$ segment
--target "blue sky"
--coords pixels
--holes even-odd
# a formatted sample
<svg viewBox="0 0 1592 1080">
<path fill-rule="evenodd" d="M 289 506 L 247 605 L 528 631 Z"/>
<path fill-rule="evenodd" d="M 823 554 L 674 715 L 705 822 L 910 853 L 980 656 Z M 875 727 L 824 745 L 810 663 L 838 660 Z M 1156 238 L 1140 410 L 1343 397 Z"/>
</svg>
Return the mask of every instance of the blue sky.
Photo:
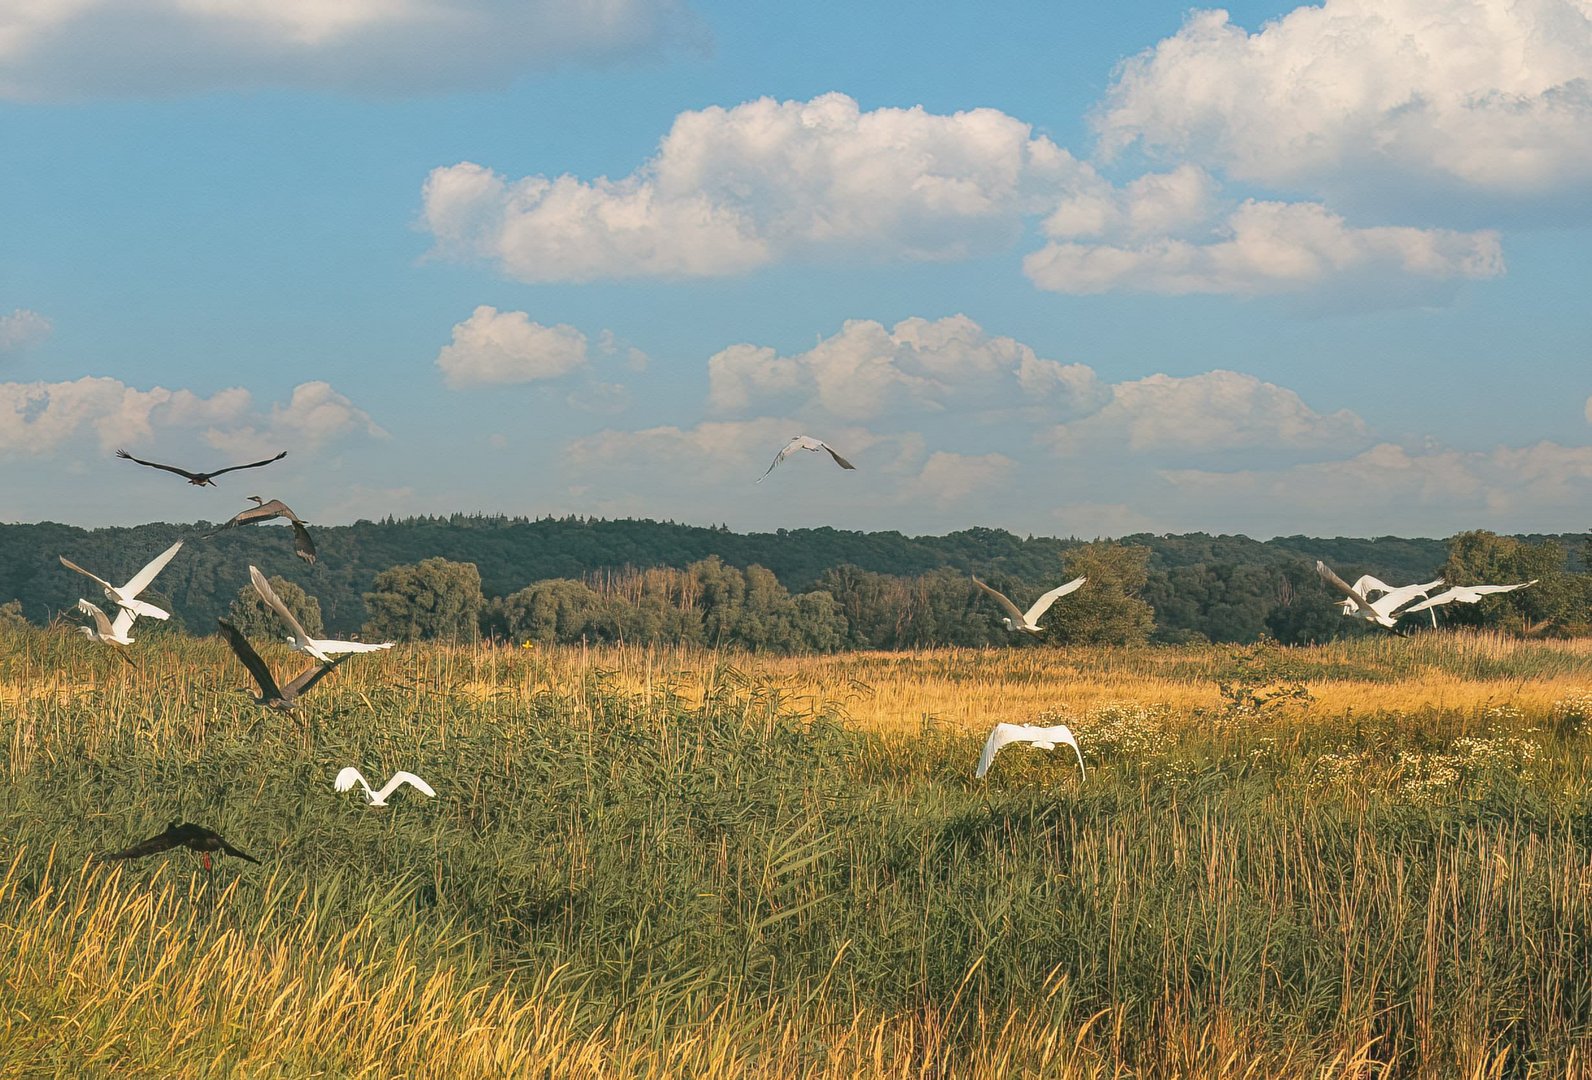
<svg viewBox="0 0 1592 1080">
<path fill-rule="evenodd" d="M 218 0 L 0 0 L 0 202 L 0 520 L 108 524 L 229 517 L 250 493 L 282 498 L 313 522 L 449 510 L 652 516 L 754 529 L 818 525 L 933 533 L 977 524 L 1083 537 L 1143 530 L 1374 535 L 1586 529 L 1592 476 L 1592 24 L 1571 0 L 1232 5 L 1222 13 L 1176 5 L 741 5 L 648 0 L 287 3 L 243 15 Z M 203 469 L 289 449 L 285 461 L 202 490 L 113 458 L 118 449 Z M 799 431 L 826 438 L 859 466 L 852 474 L 805 454 L 753 486 L 780 444 Z"/>
</svg>

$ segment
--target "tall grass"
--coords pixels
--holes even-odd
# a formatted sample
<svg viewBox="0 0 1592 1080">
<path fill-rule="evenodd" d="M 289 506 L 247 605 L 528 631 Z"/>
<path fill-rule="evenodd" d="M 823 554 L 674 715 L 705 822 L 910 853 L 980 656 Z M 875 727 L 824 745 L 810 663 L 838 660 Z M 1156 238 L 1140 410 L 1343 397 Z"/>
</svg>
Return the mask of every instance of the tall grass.
<svg viewBox="0 0 1592 1080">
<path fill-rule="evenodd" d="M 1592 1026 L 1592 811 L 1584 730 L 1592 721 L 1588 654 L 1571 647 L 1462 638 L 1291 650 L 945 652 L 788 662 L 685 651 L 404 649 L 338 670 L 287 719 L 254 707 L 218 642 L 171 640 L 141 651 L 137 671 L 85 642 L 33 633 L 0 642 L 0 836 L 0 1076 L 1324 1076 L 1578 1076 Z M 1074 724 L 1092 769 L 1085 783 L 1062 756 L 1006 750 L 985 784 L 970 779 L 982 732 L 937 719 L 957 686 L 1024 697 Z M 211 825 L 266 864 L 204 871 L 185 853 L 114 866 L 88 858 L 155 832 L 177 815 Z M 348 763 L 374 775 L 408 767 L 436 786 L 436 801 L 403 792 L 383 811 L 331 792 L 331 776 Z M 865 677 L 927 686 L 912 726 L 856 723 L 881 693 Z M 1377 707 L 1335 711 L 1321 700 L 1338 682 L 1396 690 Z M 1113 680 L 1113 698 L 1069 695 L 1089 679 Z M 1411 681 L 1450 688 L 1441 701 L 1421 697 Z M 1309 696 L 1249 692 L 1272 685 L 1307 687 Z M 265 650 L 273 665 L 295 667 L 286 649 Z"/>
</svg>

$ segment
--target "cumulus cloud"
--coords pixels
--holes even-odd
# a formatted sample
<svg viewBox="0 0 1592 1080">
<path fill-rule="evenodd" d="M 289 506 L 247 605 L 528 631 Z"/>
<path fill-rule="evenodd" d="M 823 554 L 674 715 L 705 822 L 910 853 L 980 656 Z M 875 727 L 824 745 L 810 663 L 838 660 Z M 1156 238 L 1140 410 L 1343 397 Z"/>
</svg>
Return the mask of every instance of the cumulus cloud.
<svg viewBox="0 0 1592 1080">
<path fill-rule="evenodd" d="M 49 336 L 52 330 L 52 324 L 47 318 L 31 310 L 19 308 L 6 315 L 0 315 L 0 355 L 19 351 L 39 343 Z"/>
<path fill-rule="evenodd" d="M 1161 474 L 1188 504 L 1205 508 L 1203 518 L 1240 517 L 1268 522 L 1274 531 L 1357 530 L 1368 534 L 1397 533 L 1419 520 L 1421 529 L 1440 532 L 1479 527 L 1554 531 L 1576 527 L 1565 519 L 1566 507 L 1584 506 L 1592 496 L 1592 446 L 1573 447 L 1546 441 L 1523 447 L 1500 446 L 1480 452 L 1435 447 L 1413 451 L 1391 443 L 1378 444 L 1348 459 L 1306 463 L 1282 469 L 1221 472 L 1191 469 L 1167 470 Z"/>
<path fill-rule="evenodd" d="M 840 331 L 805 352 L 782 358 L 771 348 L 740 343 L 709 358 L 710 408 L 727 413 L 776 402 L 819 407 L 836 417 L 861 421 L 894 411 L 966 411 L 1016 403 L 1044 406 L 1049 417 L 1086 410 L 1103 402 L 1106 393 L 1090 367 L 1040 358 L 1031 347 L 1008 337 L 990 335 L 965 315 L 937 319 L 909 318 L 888 329 L 872 320 L 849 320 Z"/>
<path fill-rule="evenodd" d="M 1216 370 L 1186 378 L 1160 374 L 1112 385 L 1110 402 L 1092 416 L 1052 428 L 1043 440 L 1060 452 L 1075 452 L 1083 447 L 1108 445 L 1139 453 L 1162 451 L 1203 452 L 1266 448 L 1305 448 L 1364 442 L 1368 432 L 1363 420 L 1346 409 L 1325 415 L 1309 408 L 1296 392 L 1247 374 Z"/>
<path fill-rule="evenodd" d="M 967 455 L 938 450 L 930 455 L 918 474 L 903 483 L 896 500 L 917 505 L 927 502 L 943 509 L 961 504 L 976 496 L 996 496 L 1006 487 L 1018 467 L 1017 462 L 1003 454 Z"/>
<path fill-rule="evenodd" d="M 1040 289 L 1085 294 L 1121 289 L 1170 294 L 1211 293 L 1242 295 L 1301 293 L 1343 286 L 1362 288 L 1411 280 L 1437 282 L 1494 277 L 1504 271 L 1500 240 L 1493 231 L 1466 232 L 1396 226 L 1353 227 L 1320 204 L 1247 200 L 1228 215 L 1211 223 L 1204 236 L 1173 235 L 1145 230 L 1134 217 L 1139 201 L 1132 192 L 1120 200 L 1100 200 L 1091 215 L 1088 205 L 1065 204 L 1046 224 L 1053 241 L 1024 258 L 1024 272 Z M 1094 233 L 1123 236 L 1106 242 L 1081 242 L 1073 237 Z M 1165 219 L 1192 203 L 1164 203 Z"/>
<path fill-rule="evenodd" d="M 589 357 L 586 335 L 568 325 L 547 326 L 531 321 L 526 312 L 503 312 L 486 305 L 477 307 L 470 318 L 453 326 L 451 343 L 441 349 L 435 361 L 449 387 L 457 388 L 527 382 L 557 378 L 583 366 Z"/>
<path fill-rule="evenodd" d="M 144 391 L 107 377 L 84 377 L 70 382 L 0 382 L 0 452 L 37 457 L 52 452 L 87 429 L 103 451 L 151 437 L 157 428 L 189 427 L 236 422 L 246 414 L 252 401 L 248 392 L 240 388 L 225 389 L 207 398 L 182 390 L 157 387 Z"/>
<path fill-rule="evenodd" d="M 1103 152 L 1108 156 L 1136 143 L 1157 154 L 1212 163 L 1236 178 L 1298 188 L 1366 191 L 1400 177 L 1412 188 L 1431 182 L 1513 199 L 1587 192 L 1592 174 L 1592 10 L 1578 0 L 1327 0 L 1319 6 L 1303 6 L 1251 33 L 1231 24 L 1224 10 L 1193 11 L 1180 31 L 1122 65 L 1095 119 Z"/>
<path fill-rule="evenodd" d="M 657 52 L 668 43 L 700 38 L 700 25 L 678 0 L 278 0 L 272 3 L 242 4 L 208 0 L 43 0 L 0 5 L 0 99 L 37 100 L 166 95 L 272 87 L 302 87 L 382 94 L 401 94 L 504 84 L 518 74 L 573 63 L 603 63 Z"/>
<path fill-rule="evenodd" d="M 785 258 L 857 255 L 880 259 L 934 260 L 959 258 L 1011 244 L 1020 234 L 1025 217 L 1042 212 L 1091 169 L 1015 118 L 988 107 L 942 116 L 917 107 L 863 110 L 845 94 L 829 93 L 805 102 L 761 99 L 729 108 L 715 107 L 679 114 L 652 160 L 622 179 L 531 176 L 514 181 L 470 161 L 432 171 L 423 189 L 424 219 L 442 256 L 488 259 L 511 277 L 530 282 L 640 277 L 706 277 L 739 273 Z"/>
</svg>

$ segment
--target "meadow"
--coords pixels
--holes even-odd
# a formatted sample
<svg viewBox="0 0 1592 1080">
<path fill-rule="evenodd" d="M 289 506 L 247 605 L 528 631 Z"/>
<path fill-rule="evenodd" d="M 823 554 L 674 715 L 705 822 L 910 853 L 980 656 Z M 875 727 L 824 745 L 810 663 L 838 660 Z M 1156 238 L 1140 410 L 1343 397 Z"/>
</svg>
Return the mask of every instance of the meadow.
<svg viewBox="0 0 1592 1080">
<path fill-rule="evenodd" d="M 0 633 L 0 1077 L 1561 1077 L 1592 1073 L 1591 642 L 1524 641 L 1473 632 L 1362 639 L 1317 647 L 952 650 L 788 658 L 694 650 L 407 646 L 347 663 L 286 717 L 237 694 L 246 677 L 218 639 L 148 638 L 135 669 L 73 634 Z M 92 858 L 158 832 L 174 817 L 211 825 L 264 865 L 222 858 L 210 873 L 184 852 L 116 865 Z M 1082 782 L 1072 755 L 1007 749 L 984 782 L 971 777 L 983 737 L 996 720 L 1069 722 L 1091 769 Z M 331 776 L 352 763 L 377 782 L 402 767 L 428 779 L 437 799 L 401 792 L 385 810 L 332 791 Z M 278 672 L 303 666 L 284 646 L 260 648 Z"/>
</svg>

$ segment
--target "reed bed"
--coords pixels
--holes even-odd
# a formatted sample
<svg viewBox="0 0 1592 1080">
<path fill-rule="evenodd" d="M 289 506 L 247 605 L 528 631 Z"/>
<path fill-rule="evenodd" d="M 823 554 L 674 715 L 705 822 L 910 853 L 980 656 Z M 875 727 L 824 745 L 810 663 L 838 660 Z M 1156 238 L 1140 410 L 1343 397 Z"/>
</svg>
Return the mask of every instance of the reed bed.
<svg viewBox="0 0 1592 1080">
<path fill-rule="evenodd" d="M 1592 655 L 1584 645 L 1452 634 L 1294 649 L 1007 650 L 776 659 L 687 650 L 406 648 L 340 669 L 291 718 L 265 712 L 236 692 L 243 676 L 216 641 L 152 640 L 134 670 L 85 642 L 39 632 L 0 638 L 0 1076 L 1085 1077 L 1580 1077 L 1592 1038 L 1592 797 L 1588 793 Z M 204 870 L 184 853 L 117 865 L 90 858 L 158 831 L 174 816 L 208 823 L 265 864 Z M 970 774 L 996 701 L 1009 719 L 1065 718 L 1079 734 L 1091 775 L 1063 756 L 1008 749 L 984 783 Z M 330 790 L 343 764 L 420 772 L 440 794 L 375 810 Z M 295 671 L 299 657 L 268 647 L 267 661 Z"/>
</svg>

